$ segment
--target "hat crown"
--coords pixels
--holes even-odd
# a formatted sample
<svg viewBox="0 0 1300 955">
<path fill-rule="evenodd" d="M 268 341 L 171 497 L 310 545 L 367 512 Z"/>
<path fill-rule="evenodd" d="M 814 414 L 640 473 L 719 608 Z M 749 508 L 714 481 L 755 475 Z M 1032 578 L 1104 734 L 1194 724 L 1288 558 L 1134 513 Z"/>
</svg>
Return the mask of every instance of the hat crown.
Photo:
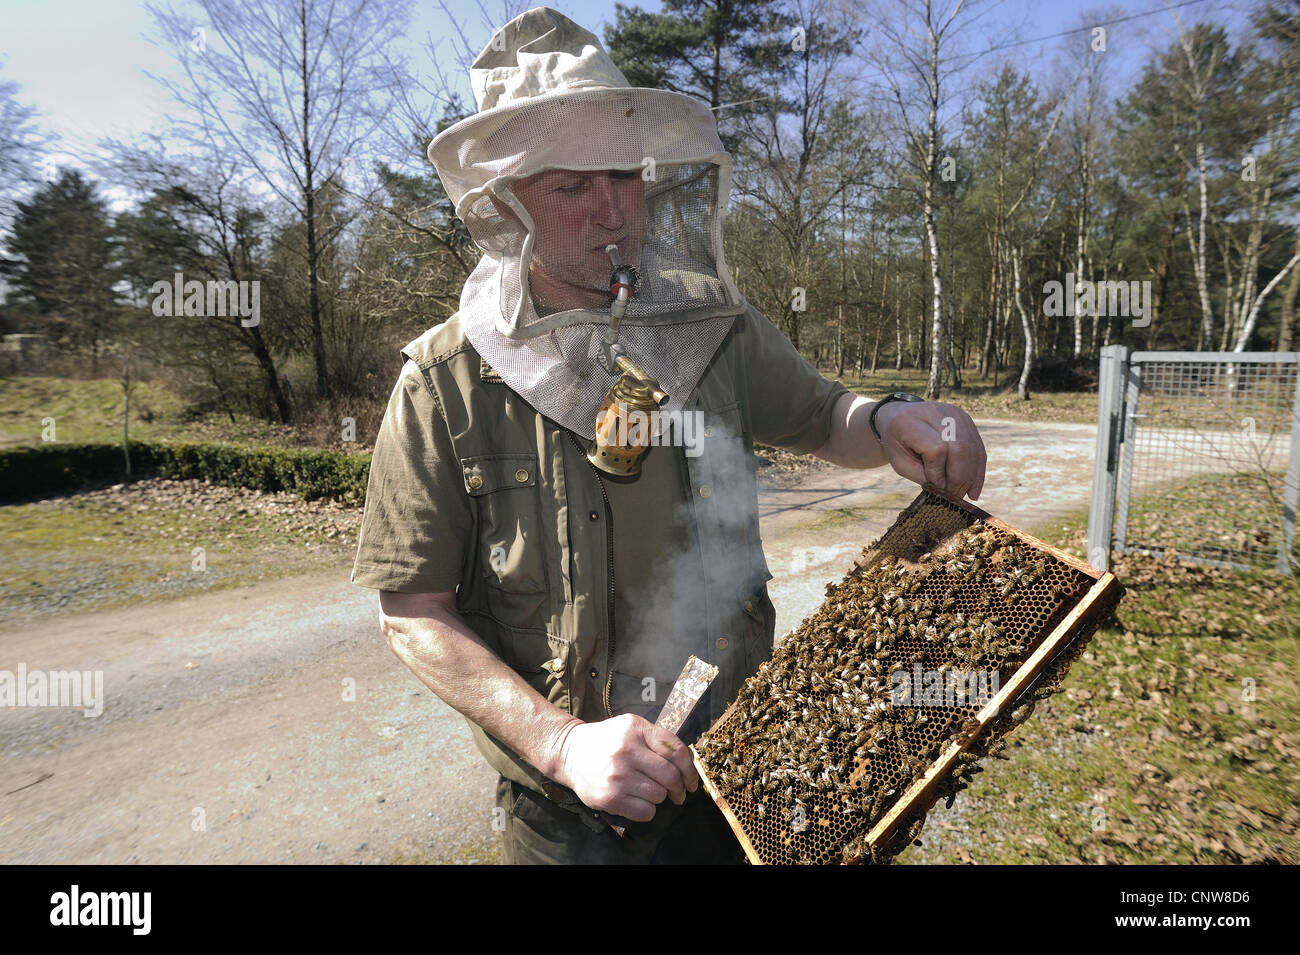
<svg viewBox="0 0 1300 955">
<path fill-rule="evenodd" d="M 471 66 L 470 77 L 479 112 L 550 92 L 598 88 L 629 88 L 630 84 L 609 56 L 596 36 L 561 13 L 548 7 L 538 7 L 525 12 L 499 29 Z"/>
</svg>

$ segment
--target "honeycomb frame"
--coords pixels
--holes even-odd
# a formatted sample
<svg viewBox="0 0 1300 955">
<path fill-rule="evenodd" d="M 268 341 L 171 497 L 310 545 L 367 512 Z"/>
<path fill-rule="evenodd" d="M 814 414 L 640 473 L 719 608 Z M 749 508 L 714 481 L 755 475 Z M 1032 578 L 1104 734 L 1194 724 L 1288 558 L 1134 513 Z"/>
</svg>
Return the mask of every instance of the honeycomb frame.
<svg viewBox="0 0 1300 955">
<path fill-rule="evenodd" d="M 915 838 L 936 800 L 947 795 L 950 804 L 965 777 L 979 771 L 978 759 L 999 753 L 1006 736 L 1027 719 L 1037 698 L 1050 696 L 1124 593 L 1118 580 L 973 506 L 926 487 L 879 540 L 866 549 L 842 582 L 827 584 L 827 600 L 788 637 L 709 730 L 691 748 L 702 783 L 724 815 L 752 864 L 888 862 Z M 836 654 L 831 670 L 846 659 L 879 673 L 883 666 L 953 663 L 957 642 L 915 637 L 922 625 L 950 614 L 933 612 L 945 606 L 975 617 L 984 609 L 1013 650 L 991 661 L 1005 677 L 989 700 L 957 706 L 906 705 L 871 743 L 847 757 L 854 722 L 827 720 L 824 714 L 846 706 L 882 707 L 879 685 L 851 700 L 853 685 L 825 678 L 829 655 Z M 807 820 L 802 830 L 790 826 L 790 806 L 772 801 L 772 778 L 807 759 L 811 741 L 819 745 L 821 776 L 810 783 L 807 774 L 785 789 Z M 801 710 L 795 702 L 796 737 L 755 726 L 746 713 L 777 712 L 793 686 L 810 687 Z M 973 540 L 991 552 L 974 578 L 952 578 L 943 558 L 957 548 L 958 560 L 968 559 Z M 882 647 L 877 631 L 848 625 L 882 613 L 911 621 Z M 854 589 L 871 578 L 879 591 L 869 605 L 853 602 Z M 920 619 L 903 603 L 934 604 Z M 1024 575 L 1024 565 L 1031 568 L 1017 591 L 1006 582 Z M 847 610 L 839 624 L 826 622 L 829 614 Z M 798 660 L 811 654 L 821 672 Z M 847 703 L 840 703 L 829 690 L 839 688 Z M 838 735 L 830 727 L 850 727 Z"/>
</svg>

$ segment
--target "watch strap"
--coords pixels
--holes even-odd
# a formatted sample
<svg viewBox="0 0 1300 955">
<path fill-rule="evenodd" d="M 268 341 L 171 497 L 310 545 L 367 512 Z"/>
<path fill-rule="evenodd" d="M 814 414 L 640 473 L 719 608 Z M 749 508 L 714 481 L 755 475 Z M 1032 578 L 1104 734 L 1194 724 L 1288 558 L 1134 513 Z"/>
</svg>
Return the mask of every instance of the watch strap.
<svg viewBox="0 0 1300 955">
<path fill-rule="evenodd" d="M 869 416 L 869 422 L 871 429 L 877 440 L 883 442 L 883 438 L 876 425 L 876 414 L 884 405 L 894 401 L 902 401 L 915 402 L 925 400 L 917 396 L 901 392 L 893 392 L 875 404 Z"/>
</svg>

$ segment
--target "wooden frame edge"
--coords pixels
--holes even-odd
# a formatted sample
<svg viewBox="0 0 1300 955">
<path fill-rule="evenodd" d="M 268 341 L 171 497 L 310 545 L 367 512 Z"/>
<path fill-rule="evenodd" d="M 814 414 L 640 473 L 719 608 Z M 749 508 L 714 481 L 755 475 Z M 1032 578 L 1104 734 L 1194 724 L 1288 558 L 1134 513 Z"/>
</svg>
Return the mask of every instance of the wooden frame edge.
<svg viewBox="0 0 1300 955">
<path fill-rule="evenodd" d="M 691 751 L 694 765 L 705 789 L 725 818 L 739 842 L 751 864 L 758 865 L 766 864 L 758 855 L 743 827 L 731 808 L 729 803 L 716 788 L 709 776 L 707 770 L 692 744 Z"/>
<path fill-rule="evenodd" d="M 993 699 L 974 717 L 978 722 L 977 726 L 952 741 L 921 778 L 915 781 L 895 802 L 889 811 L 868 833 L 867 842 L 872 847 L 886 842 L 894 836 L 903 817 L 914 811 L 917 803 L 927 798 L 961 753 L 965 752 L 1007 704 L 1015 701 L 1068 644 L 1071 633 L 1088 615 L 1102 612 L 1108 602 L 1106 598 L 1121 585 L 1111 572 L 1103 572 L 1102 576 L 1012 676 Z M 933 799 L 926 808 L 927 813 L 933 804 Z"/>
</svg>

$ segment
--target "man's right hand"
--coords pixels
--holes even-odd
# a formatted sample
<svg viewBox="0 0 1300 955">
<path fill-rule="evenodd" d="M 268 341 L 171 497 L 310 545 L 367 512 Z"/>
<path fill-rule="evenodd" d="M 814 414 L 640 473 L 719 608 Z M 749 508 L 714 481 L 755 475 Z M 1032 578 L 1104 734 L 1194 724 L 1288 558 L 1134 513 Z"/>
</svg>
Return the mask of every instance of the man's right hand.
<svg viewBox="0 0 1300 955">
<path fill-rule="evenodd" d="M 560 747 L 557 771 L 551 777 L 573 790 L 585 805 L 638 822 L 653 820 L 658 804 L 668 797 L 681 806 L 688 790 L 694 792 L 699 782 L 688 747 L 676 736 L 631 713 L 598 722 L 574 724 L 567 729 Z"/>
</svg>

